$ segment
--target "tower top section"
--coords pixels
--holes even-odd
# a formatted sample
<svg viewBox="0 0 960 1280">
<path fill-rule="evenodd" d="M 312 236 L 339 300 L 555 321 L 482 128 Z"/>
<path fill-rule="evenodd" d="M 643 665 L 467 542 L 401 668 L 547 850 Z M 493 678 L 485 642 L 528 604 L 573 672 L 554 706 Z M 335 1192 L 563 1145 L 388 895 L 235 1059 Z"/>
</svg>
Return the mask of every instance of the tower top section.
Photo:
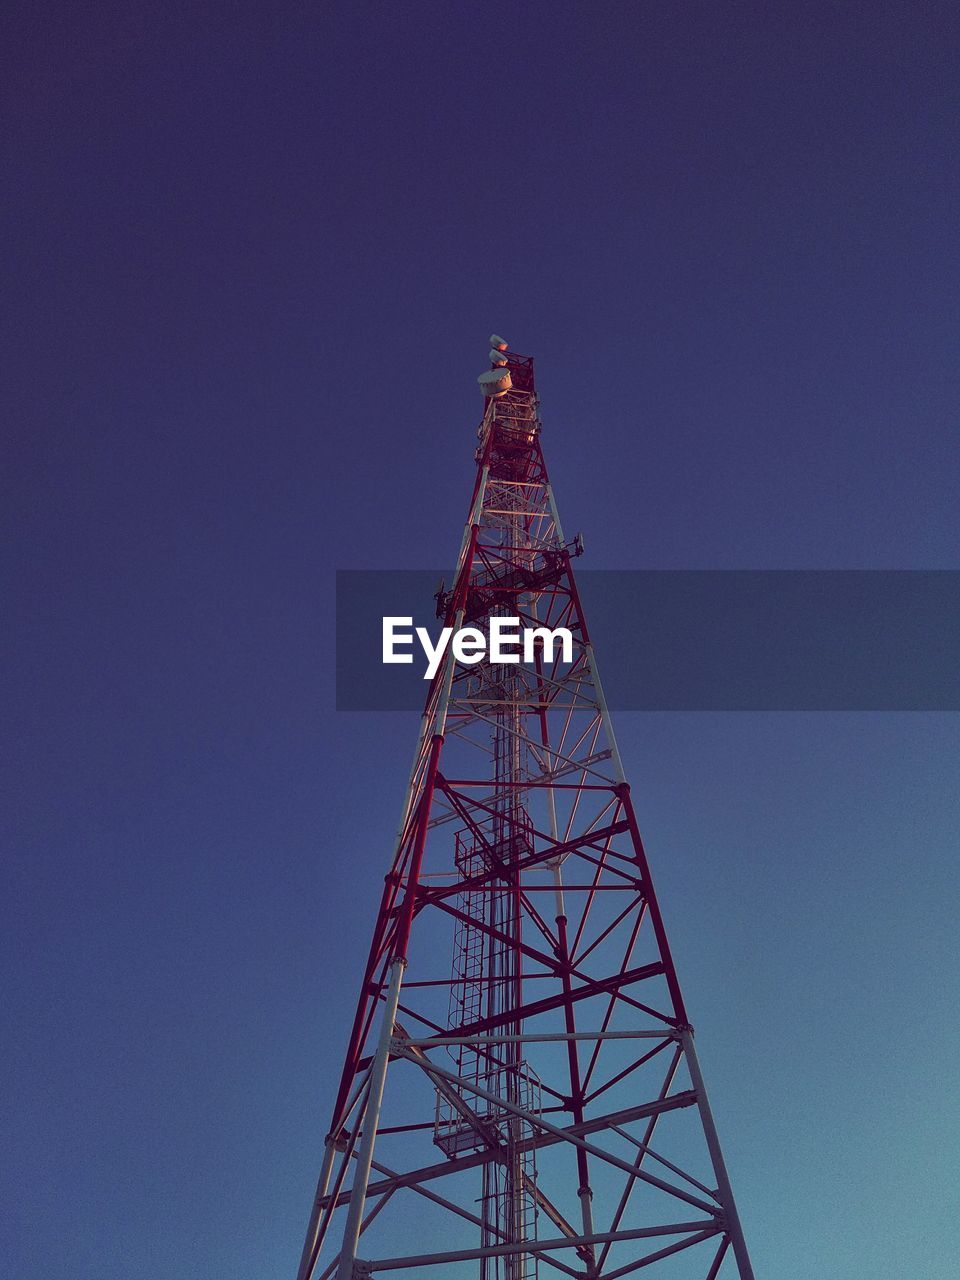
<svg viewBox="0 0 960 1280">
<path fill-rule="evenodd" d="M 489 339 L 490 350 L 489 354 L 490 368 L 479 376 L 477 381 L 486 400 L 496 399 L 513 390 L 535 394 L 533 357 L 523 356 L 509 350 L 509 345 L 506 340 L 495 332 Z"/>
<path fill-rule="evenodd" d="M 533 357 L 520 355 L 510 350 L 506 339 L 495 333 L 489 337 L 489 352 L 490 368 L 477 378 L 484 398 L 484 414 L 477 434 L 483 441 L 494 427 L 501 442 L 507 444 L 530 443 L 540 429 Z"/>
</svg>

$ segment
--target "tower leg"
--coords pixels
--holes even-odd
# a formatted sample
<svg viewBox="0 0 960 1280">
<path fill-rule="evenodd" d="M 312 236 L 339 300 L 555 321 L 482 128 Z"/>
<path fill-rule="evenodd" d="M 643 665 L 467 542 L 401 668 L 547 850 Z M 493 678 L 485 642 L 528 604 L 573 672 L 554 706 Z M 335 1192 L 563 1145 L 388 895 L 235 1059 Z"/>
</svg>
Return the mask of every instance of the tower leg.
<svg viewBox="0 0 960 1280">
<path fill-rule="evenodd" d="M 362 1135 L 357 1154 L 355 1171 L 344 1230 L 337 1280 L 352 1280 L 372 1161 L 389 1059 L 391 1038 L 393 1034 L 405 961 L 400 956 L 393 960 L 375 1057 L 372 1065 L 367 1097 L 362 1119 Z"/>
<path fill-rule="evenodd" d="M 736 1260 L 741 1280 L 754 1280 L 754 1275 L 716 1130 L 695 1048 L 692 1030 L 688 1027 L 681 1032 L 681 1039 L 691 1079 L 697 1100 L 706 1141 L 717 1182 L 717 1188 L 723 1207 L 729 1236 Z"/>
<path fill-rule="evenodd" d="M 324 1157 L 318 1182 L 316 1194 L 299 1267 L 297 1280 L 308 1280 L 312 1267 L 312 1257 L 318 1234 L 322 1213 L 321 1202 L 326 1193 L 328 1187 L 336 1152 L 336 1145 L 329 1135 L 325 1144 Z"/>
</svg>

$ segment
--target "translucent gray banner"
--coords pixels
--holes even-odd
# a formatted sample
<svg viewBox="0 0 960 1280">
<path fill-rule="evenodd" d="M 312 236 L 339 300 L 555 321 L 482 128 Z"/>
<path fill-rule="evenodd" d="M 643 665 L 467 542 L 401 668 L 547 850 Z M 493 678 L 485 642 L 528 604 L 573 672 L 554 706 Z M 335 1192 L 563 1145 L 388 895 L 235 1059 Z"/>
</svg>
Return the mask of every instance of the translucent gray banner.
<svg viewBox="0 0 960 1280">
<path fill-rule="evenodd" d="M 960 571 L 728 571 L 583 570 L 577 580 L 608 703 L 615 709 L 660 711 L 960 711 Z M 413 646 L 413 665 L 383 665 L 382 617 L 411 617 L 435 639 L 441 626 L 434 615 L 433 595 L 442 576 L 450 585 L 452 574 L 439 571 L 339 571 L 337 575 L 337 710 L 421 710 L 427 687 L 422 649 Z"/>
</svg>

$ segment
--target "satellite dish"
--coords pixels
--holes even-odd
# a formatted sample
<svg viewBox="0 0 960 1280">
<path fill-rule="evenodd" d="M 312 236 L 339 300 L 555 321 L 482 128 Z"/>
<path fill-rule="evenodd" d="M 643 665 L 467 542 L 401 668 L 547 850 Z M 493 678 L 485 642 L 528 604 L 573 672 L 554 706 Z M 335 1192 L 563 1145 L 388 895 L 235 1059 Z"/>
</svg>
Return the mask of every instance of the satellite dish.
<svg viewBox="0 0 960 1280">
<path fill-rule="evenodd" d="M 503 351 L 507 349 L 508 345 L 507 341 L 495 333 L 490 336 L 489 341 L 491 348 L 499 351 Z"/>
<path fill-rule="evenodd" d="M 501 350 L 495 349 L 491 349 L 489 356 L 491 363 L 498 366 L 502 366 L 507 364 L 507 358 Z"/>
<path fill-rule="evenodd" d="M 477 380 L 484 396 L 491 398 L 499 397 L 512 388 L 512 381 L 509 369 L 500 367 L 486 372 L 480 375 Z"/>
</svg>

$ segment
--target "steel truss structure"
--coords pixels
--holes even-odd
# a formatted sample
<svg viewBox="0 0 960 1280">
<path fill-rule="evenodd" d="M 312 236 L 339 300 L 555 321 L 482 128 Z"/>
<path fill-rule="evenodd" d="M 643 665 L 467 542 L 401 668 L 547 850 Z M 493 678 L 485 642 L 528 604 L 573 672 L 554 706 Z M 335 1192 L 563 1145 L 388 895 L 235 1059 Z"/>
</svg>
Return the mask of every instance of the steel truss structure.
<svg viewBox="0 0 960 1280">
<path fill-rule="evenodd" d="M 485 628 L 494 616 L 517 617 L 524 626 L 571 630 L 574 648 L 566 661 L 559 646 L 538 645 L 530 662 L 466 665 L 448 648 L 427 696 L 393 859 L 385 881 L 329 1130 L 297 1280 L 352 1280 L 397 1270 L 487 1280 L 532 1280 L 547 1273 L 610 1280 L 644 1269 L 679 1279 L 753 1274 L 593 651 L 572 565 L 582 546 L 563 534 L 543 457 L 532 359 L 508 354 L 513 389 L 485 402 L 473 491 L 452 589 L 437 598 L 445 626 Z"/>
</svg>

